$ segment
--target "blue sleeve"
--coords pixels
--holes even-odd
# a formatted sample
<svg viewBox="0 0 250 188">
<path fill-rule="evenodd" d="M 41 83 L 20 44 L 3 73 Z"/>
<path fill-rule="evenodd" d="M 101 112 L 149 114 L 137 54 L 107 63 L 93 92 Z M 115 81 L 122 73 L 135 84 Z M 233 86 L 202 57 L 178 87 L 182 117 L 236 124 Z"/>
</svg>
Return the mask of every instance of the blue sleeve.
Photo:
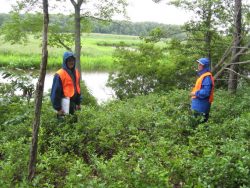
<svg viewBox="0 0 250 188">
<path fill-rule="evenodd" d="M 204 99 L 209 97 L 211 93 L 212 85 L 212 81 L 210 77 L 211 76 L 207 76 L 203 79 L 201 89 L 199 90 L 195 93 L 196 97 L 201 98 L 199 99 Z"/>
<path fill-rule="evenodd" d="M 53 81 L 51 92 L 51 96 L 50 96 L 53 107 L 56 110 L 61 110 L 61 100 L 63 97 L 63 92 L 62 83 L 60 78 L 58 74 L 55 74 Z"/>
</svg>

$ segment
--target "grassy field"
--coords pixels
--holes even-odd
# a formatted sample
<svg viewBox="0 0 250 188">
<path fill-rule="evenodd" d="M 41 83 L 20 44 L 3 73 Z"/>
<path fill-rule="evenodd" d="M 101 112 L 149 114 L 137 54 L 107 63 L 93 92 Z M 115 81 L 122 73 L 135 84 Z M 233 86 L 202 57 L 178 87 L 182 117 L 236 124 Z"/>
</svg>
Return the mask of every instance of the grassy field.
<svg viewBox="0 0 250 188">
<path fill-rule="evenodd" d="M 108 71 L 114 69 L 112 55 L 115 49 L 114 45 L 123 42 L 129 46 L 135 46 L 140 43 L 139 37 L 133 36 L 119 35 L 105 34 L 100 34 L 92 33 L 90 34 L 83 34 L 82 39 L 82 45 L 81 62 L 82 70 L 91 71 Z M 30 36 L 27 44 L 16 44 L 4 43 L 0 37 L 0 67 L 19 68 L 29 69 L 31 68 L 38 69 L 40 64 L 41 58 L 41 41 Z M 61 67 L 62 61 L 62 55 L 66 50 L 63 48 L 49 47 L 48 69 L 56 69 Z"/>
</svg>

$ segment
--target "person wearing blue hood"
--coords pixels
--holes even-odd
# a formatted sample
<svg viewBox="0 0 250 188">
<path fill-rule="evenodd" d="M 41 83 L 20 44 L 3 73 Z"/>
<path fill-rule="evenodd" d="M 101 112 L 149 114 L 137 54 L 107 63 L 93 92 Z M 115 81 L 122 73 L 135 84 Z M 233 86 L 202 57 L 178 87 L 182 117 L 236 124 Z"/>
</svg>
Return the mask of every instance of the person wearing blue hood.
<svg viewBox="0 0 250 188">
<path fill-rule="evenodd" d="M 194 116 L 197 118 L 198 117 L 202 117 L 200 123 L 204 123 L 208 121 L 210 109 L 211 105 L 213 101 L 214 89 L 214 79 L 211 72 L 210 71 L 210 60 L 207 58 L 201 58 L 197 60 L 198 66 L 198 78 L 192 91 L 190 94 L 192 98 L 191 101 L 191 108 L 194 112 Z"/>
<path fill-rule="evenodd" d="M 57 112 L 57 116 L 59 117 L 64 115 L 65 113 L 62 107 L 62 99 L 64 98 L 68 98 L 70 102 L 69 107 L 69 114 L 74 114 L 75 110 L 79 110 L 80 108 L 81 95 L 80 88 L 80 75 L 79 71 L 75 68 L 75 57 L 73 53 L 71 52 L 65 52 L 63 56 L 63 61 L 62 68 L 58 70 L 54 76 L 51 92 L 51 96 L 50 96 L 53 107 Z"/>
</svg>

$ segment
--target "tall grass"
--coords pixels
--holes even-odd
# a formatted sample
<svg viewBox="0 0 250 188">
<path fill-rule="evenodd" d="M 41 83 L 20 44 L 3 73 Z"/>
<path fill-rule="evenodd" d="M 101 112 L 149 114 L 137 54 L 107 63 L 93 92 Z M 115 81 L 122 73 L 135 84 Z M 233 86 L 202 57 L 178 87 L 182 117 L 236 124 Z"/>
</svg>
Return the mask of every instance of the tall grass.
<svg viewBox="0 0 250 188">
<path fill-rule="evenodd" d="M 95 70 L 104 71 L 109 71 L 114 69 L 114 64 L 113 60 L 112 55 L 115 49 L 112 45 L 122 42 L 129 46 L 134 46 L 140 43 L 139 38 L 134 36 L 117 35 L 107 34 L 100 34 L 92 33 L 90 34 L 83 34 L 82 37 L 81 65 L 82 69 L 88 71 L 97 71 Z M 16 44 L 4 43 L 0 37 L 0 66 L 3 67 L 15 68 L 32 69 L 38 69 L 40 65 L 41 59 L 41 41 L 30 36 L 27 44 Z M 48 69 L 56 69 L 61 67 L 62 63 L 62 58 L 63 54 L 66 50 L 64 48 L 48 47 L 49 54 L 48 63 Z"/>
</svg>

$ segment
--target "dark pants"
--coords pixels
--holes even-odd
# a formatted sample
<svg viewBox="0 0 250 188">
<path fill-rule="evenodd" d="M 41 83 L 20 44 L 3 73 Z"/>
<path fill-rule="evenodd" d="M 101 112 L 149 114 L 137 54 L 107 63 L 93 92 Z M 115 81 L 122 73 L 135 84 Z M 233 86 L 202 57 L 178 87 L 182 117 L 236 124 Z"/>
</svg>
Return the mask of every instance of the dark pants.
<svg viewBox="0 0 250 188">
<path fill-rule="evenodd" d="M 71 99 L 70 103 L 69 114 L 72 114 L 73 115 L 76 109 L 76 106 L 75 101 L 74 103 Z"/>
<path fill-rule="evenodd" d="M 208 121 L 209 117 L 209 113 L 202 113 L 195 111 L 193 111 L 193 116 L 194 120 L 192 124 L 192 127 L 195 128 L 200 124 L 206 123 Z"/>
<path fill-rule="evenodd" d="M 75 101 L 74 103 L 71 99 L 70 101 L 69 114 L 74 116 L 70 117 L 72 118 L 72 122 L 77 122 L 77 116 L 75 115 L 74 114 L 76 110 L 76 106 Z M 64 114 L 62 115 L 58 115 L 57 113 L 57 118 L 59 121 L 63 121 L 65 116 Z"/>
<path fill-rule="evenodd" d="M 195 111 L 194 114 L 195 120 L 196 118 L 199 122 L 200 123 L 206 123 L 208 121 L 209 117 L 209 113 L 200 113 Z"/>
</svg>

